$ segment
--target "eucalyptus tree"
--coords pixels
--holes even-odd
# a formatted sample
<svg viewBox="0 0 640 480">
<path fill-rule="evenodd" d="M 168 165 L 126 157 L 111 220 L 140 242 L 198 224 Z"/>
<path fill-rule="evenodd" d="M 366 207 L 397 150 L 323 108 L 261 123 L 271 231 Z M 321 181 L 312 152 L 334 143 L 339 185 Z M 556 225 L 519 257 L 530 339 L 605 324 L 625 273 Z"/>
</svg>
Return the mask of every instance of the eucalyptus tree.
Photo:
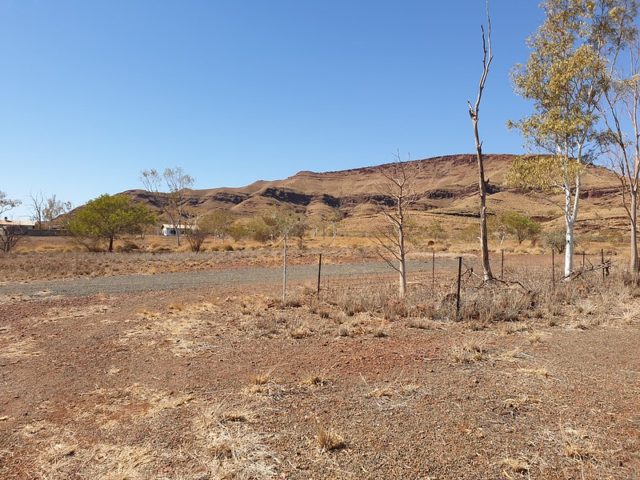
<svg viewBox="0 0 640 480">
<path fill-rule="evenodd" d="M 569 279 L 573 270 L 574 230 L 578 215 L 583 173 L 586 166 L 591 164 L 599 152 L 599 142 L 603 129 L 598 109 L 605 87 L 607 61 L 618 26 L 613 14 L 624 0 L 544 0 L 541 5 L 545 13 L 545 20 L 528 42 L 531 50 L 527 63 L 516 67 L 513 77 L 516 92 L 533 103 L 533 113 L 527 117 L 510 125 L 520 130 L 530 147 L 546 152 L 548 156 L 535 156 L 516 162 L 511 177 L 523 186 L 544 187 L 558 191 L 563 196 L 562 207 L 565 226 L 564 277 Z"/>
</svg>

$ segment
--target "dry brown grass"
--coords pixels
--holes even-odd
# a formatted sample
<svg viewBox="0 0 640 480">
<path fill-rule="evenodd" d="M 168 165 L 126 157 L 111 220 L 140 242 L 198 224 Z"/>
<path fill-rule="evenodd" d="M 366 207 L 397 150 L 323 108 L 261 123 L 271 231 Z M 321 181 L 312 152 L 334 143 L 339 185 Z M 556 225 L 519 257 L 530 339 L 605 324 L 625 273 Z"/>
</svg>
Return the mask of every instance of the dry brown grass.
<svg viewBox="0 0 640 480">
<path fill-rule="evenodd" d="M 301 383 L 304 386 L 321 387 L 326 385 L 330 383 L 331 379 L 324 374 L 320 373 L 321 374 L 312 374 L 304 378 Z"/>
<path fill-rule="evenodd" d="M 564 446 L 564 454 L 568 457 L 582 461 L 590 459 L 595 459 L 597 451 L 589 435 L 585 431 L 568 427 L 563 430 L 562 434 Z"/>
<path fill-rule="evenodd" d="M 473 339 L 470 339 L 463 342 L 462 344 L 453 346 L 450 351 L 450 358 L 456 363 L 473 363 L 483 361 L 489 359 L 489 353 L 485 342 Z"/>
<path fill-rule="evenodd" d="M 289 331 L 290 336 L 295 339 L 302 339 L 313 335 L 313 331 L 307 323 L 303 321 L 299 321 L 292 325 Z"/>
<path fill-rule="evenodd" d="M 501 465 L 504 469 L 503 473 L 507 478 L 511 478 L 509 473 L 521 474 L 525 474 L 529 472 L 530 466 L 527 461 L 522 459 L 508 457 L 501 460 Z"/>
<path fill-rule="evenodd" d="M 346 448 L 347 444 L 343 437 L 330 428 L 326 428 L 318 425 L 316 429 L 315 439 L 322 452 L 330 452 L 340 450 Z"/>
</svg>

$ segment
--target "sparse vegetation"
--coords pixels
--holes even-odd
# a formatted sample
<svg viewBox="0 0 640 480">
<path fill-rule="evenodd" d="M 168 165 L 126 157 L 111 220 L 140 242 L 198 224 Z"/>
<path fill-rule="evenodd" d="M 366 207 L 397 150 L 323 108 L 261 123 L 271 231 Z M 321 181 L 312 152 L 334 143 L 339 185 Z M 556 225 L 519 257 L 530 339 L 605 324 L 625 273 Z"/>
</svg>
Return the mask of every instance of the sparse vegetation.
<svg viewBox="0 0 640 480">
<path fill-rule="evenodd" d="M 122 195 L 112 196 L 105 194 L 89 202 L 75 213 L 68 226 L 69 230 L 88 250 L 93 251 L 101 247 L 101 241 L 107 241 L 107 252 L 113 252 L 115 240 L 123 234 L 132 234 L 141 233 L 145 227 L 155 222 L 155 217 L 143 204 L 135 204 L 127 197 Z"/>
</svg>

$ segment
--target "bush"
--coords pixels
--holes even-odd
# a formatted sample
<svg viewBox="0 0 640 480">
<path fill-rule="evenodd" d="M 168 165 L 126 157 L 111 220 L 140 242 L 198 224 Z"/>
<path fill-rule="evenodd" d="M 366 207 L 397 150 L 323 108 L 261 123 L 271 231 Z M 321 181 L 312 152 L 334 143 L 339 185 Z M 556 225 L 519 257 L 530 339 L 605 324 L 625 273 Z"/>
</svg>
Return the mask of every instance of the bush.
<svg viewBox="0 0 640 480">
<path fill-rule="evenodd" d="M 564 253 L 566 242 L 566 235 L 564 230 L 554 230 L 556 231 L 549 232 L 544 235 L 544 241 L 546 246 L 551 248 L 555 250 L 560 254 Z M 574 246 L 578 246 L 578 243 L 574 241 Z"/>
<path fill-rule="evenodd" d="M 500 216 L 499 221 L 504 227 L 507 233 L 513 235 L 520 245 L 525 240 L 535 240 L 539 234 L 541 230 L 540 224 L 536 222 L 528 216 L 515 212 L 506 212 Z"/>
</svg>

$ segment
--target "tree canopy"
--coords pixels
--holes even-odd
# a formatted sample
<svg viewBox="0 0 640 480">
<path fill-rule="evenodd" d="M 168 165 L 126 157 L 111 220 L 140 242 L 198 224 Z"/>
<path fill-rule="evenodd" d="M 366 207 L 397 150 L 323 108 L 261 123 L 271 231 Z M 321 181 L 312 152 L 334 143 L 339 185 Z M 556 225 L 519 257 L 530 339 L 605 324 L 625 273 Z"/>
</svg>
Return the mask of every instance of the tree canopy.
<svg viewBox="0 0 640 480">
<path fill-rule="evenodd" d="M 123 234 L 137 234 L 143 232 L 143 228 L 156 222 L 155 217 L 146 206 L 134 203 L 127 197 L 123 195 L 117 195 L 113 196 L 105 194 L 89 202 L 75 213 L 69 224 L 69 231 L 78 238 L 93 241 L 104 239 L 108 241 L 108 251 L 112 253 L 114 240 Z M 85 246 L 90 245 L 86 242 Z"/>
</svg>

